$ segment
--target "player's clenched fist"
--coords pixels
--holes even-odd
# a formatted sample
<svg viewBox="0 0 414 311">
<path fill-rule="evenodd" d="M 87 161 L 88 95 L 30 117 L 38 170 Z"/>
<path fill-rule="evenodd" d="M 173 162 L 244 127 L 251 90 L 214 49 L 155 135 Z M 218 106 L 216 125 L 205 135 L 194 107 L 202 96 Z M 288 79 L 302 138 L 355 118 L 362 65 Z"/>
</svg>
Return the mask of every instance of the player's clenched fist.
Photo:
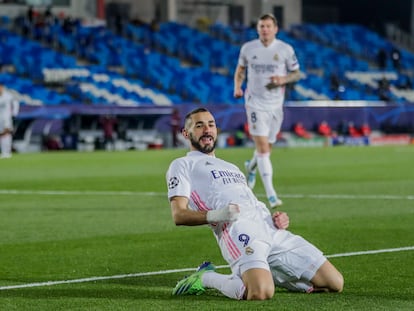
<svg viewBox="0 0 414 311">
<path fill-rule="evenodd" d="M 289 219 L 288 215 L 285 212 L 277 211 L 272 216 L 274 224 L 278 229 L 287 229 L 289 225 Z"/>
</svg>

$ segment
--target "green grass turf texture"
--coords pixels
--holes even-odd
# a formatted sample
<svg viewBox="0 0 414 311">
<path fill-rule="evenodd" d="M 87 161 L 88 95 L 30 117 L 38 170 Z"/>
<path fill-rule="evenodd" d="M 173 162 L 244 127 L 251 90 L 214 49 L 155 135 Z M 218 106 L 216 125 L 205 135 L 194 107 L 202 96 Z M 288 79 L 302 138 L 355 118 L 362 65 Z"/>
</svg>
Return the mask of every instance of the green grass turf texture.
<svg viewBox="0 0 414 311">
<path fill-rule="evenodd" d="M 194 268 L 204 260 L 211 260 L 217 265 L 225 265 L 211 232 L 206 226 L 192 227 L 176 227 L 172 221 L 166 193 L 165 173 L 171 160 L 186 153 L 187 149 L 118 152 L 17 154 L 11 159 L 0 160 L 0 287 L 39 282 L 56 281 L 189 268 Z M 414 246 L 414 146 L 392 146 L 388 147 L 355 147 L 274 149 L 272 156 L 275 173 L 275 184 L 284 204 L 282 209 L 290 215 L 290 230 L 307 238 L 328 255 L 358 251 Z M 344 274 L 345 288 L 342 294 L 296 294 L 278 288 L 272 300 L 261 302 L 239 301 L 230 300 L 214 290 L 208 290 L 204 295 L 173 297 L 171 291 L 177 281 L 191 272 L 179 272 L 68 284 L 0 290 L 0 310 L 303 310 L 414 310 L 414 250 L 331 258 L 332 263 Z M 243 168 L 243 162 L 251 156 L 252 148 L 219 149 L 215 154 Z M 255 191 L 260 199 L 264 199 L 264 191 L 259 179 Z M 218 271 L 228 273 L 229 269 L 225 268 Z"/>
</svg>

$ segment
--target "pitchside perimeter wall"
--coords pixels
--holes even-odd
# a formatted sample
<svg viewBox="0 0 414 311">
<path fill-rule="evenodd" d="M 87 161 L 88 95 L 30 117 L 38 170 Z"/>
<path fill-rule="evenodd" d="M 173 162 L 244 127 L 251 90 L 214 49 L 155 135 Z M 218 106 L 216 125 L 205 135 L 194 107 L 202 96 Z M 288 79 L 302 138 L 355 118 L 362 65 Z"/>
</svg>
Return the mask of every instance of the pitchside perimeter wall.
<svg viewBox="0 0 414 311">
<path fill-rule="evenodd" d="M 335 129 L 342 124 L 346 124 L 351 121 L 356 125 L 360 125 L 367 122 L 373 130 L 380 130 L 385 128 L 396 129 L 407 129 L 404 131 L 414 135 L 414 103 L 396 104 L 389 104 L 382 102 L 348 101 L 334 101 L 329 102 L 319 101 L 310 101 L 308 102 L 287 102 L 284 109 L 285 117 L 282 129 L 284 131 L 290 131 L 296 122 L 302 122 L 307 129 L 311 130 L 319 123 L 324 120 L 328 122 L 333 129 Z M 215 115 L 218 125 L 222 131 L 232 131 L 239 128 L 246 122 L 245 110 L 243 105 L 206 105 Z M 183 116 L 198 105 L 179 105 L 178 108 Z M 160 129 L 167 129 L 162 123 Z"/>
<path fill-rule="evenodd" d="M 353 122 L 356 126 L 367 122 L 373 130 L 380 130 L 385 128 L 397 130 L 401 129 L 405 132 L 414 135 L 414 103 L 394 104 L 382 102 L 348 101 L 308 101 L 303 102 L 287 102 L 284 109 L 285 115 L 282 131 L 290 131 L 295 122 L 302 122 L 307 129 L 311 130 L 319 123 L 324 120 L 328 122 L 334 130 L 342 124 Z M 158 115 L 158 120 L 153 124 L 160 132 L 169 131 L 169 119 L 173 108 L 178 108 L 183 119 L 186 113 L 201 105 L 193 104 L 183 104 L 172 107 L 163 107 L 147 106 L 129 107 L 107 106 L 103 107 L 95 106 L 76 105 L 45 107 L 33 107 L 23 106 L 17 118 L 65 119 L 72 115 L 80 115 L 99 116 L 104 114 L 137 116 L 143 118 L 150 113 L 153 117 Z M 246 122 L 245 110 L 243 105 L 229 105 L 218 104 L 214 105 L 204 105 L 215 114 L 219 128 L 225 132 L 237 130 Z"/>
<path fill-rule="evenodd" d="M 73 104 L 62 106 L 44 106 L 40 107 L 28 106 L 22 106 L 16 121 L 16 131 L 14 139 L 14 148 L 20 152 L 35 152 L 43 150 L 43 141 L 52 137 L 61 137 L 65 149 L 92 150 L 99 148 L 103 133 L 99 120 L 102 115 L 113 115 L 118 119 L 116 150 L 137 149 L 146 149 L 153 145 L 168 147 L 172 146 L 171 137 L 171 115 L 174 109 L 179 109 L 182 123 L 186 114 L 193 109 L 201 106 L 196 104 L 184 104 L 172 106 L 140 106 L 136 107 L 102 106 Z M 308 102 L 287 102 L 285 106 L 285 118 L 282 129 L 285 134 L 291 131 L 293 125 L 297 122 L 302 122 L 307 129 L 312 131 L 318 123 L 325 120 L 339 133 L 338 141 L 327 141 L 316 139 L 306 141 L 306 146 L 315 146 L 344 144 L 355 145 L 380 144 L 406 144 L 414 142 L 414 104 L 410 103 L 402 104 L 387 104 L 383 102 L 368 102 L 352 101 L 342 102 L 337 101 L 325 102 L 312 101 Z M 230 136 L 242 128 L 246 121 L 244 105 L 221 105 L 217 104 L 204 106 L 212 111 L 216 118 L 218 126 L 223 134 L 221 138 Z M 376 142 L 370 141 L 363 137 L 356 140 L 343 141 L 346 137 L 340 126 L 344 129 L 349 122 L 353 122 L 357 126 L 367 122 L 379 135 L 375 135 Z M 289 140 L 288 145 L 297 146 L 304 146 L 304 140 Z M 382 135 L 384 134 L 400 134 L 398 135 Z"/>
</svg>

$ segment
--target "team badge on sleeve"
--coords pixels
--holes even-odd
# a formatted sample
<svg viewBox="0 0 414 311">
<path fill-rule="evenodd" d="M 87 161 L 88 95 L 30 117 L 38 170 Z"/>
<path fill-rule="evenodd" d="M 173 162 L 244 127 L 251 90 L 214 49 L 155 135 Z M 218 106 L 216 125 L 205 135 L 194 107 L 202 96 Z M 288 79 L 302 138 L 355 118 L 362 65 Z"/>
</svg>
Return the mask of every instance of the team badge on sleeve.
<svg viewBox="0 0 414 311">
<path fill-rule="evenodd" d="M 173 189 L 178 186 L 179 183 L 179 179 L 176 177 L 171 177 L 169 180 L 168 187 L 169 189 Z"/>
</svg>

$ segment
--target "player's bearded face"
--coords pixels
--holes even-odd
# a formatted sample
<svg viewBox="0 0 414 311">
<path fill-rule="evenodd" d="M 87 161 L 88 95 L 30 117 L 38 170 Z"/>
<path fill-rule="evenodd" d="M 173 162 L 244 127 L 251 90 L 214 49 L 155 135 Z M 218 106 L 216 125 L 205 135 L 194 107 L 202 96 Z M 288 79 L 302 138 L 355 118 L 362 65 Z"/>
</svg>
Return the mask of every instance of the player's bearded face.
<svg viewBox="0 0 414 311">
<path fill-rule="evenodd" d="M 190 142 L 193 147 L 199 151 L 207 154 L 212 152 L 215 149 L 217 141 L 213 136 L 208 134 L 204 134 L 201 136 L 197 138 L 193 133 L 190 133 L 189 136 Z"/>
</svg>

